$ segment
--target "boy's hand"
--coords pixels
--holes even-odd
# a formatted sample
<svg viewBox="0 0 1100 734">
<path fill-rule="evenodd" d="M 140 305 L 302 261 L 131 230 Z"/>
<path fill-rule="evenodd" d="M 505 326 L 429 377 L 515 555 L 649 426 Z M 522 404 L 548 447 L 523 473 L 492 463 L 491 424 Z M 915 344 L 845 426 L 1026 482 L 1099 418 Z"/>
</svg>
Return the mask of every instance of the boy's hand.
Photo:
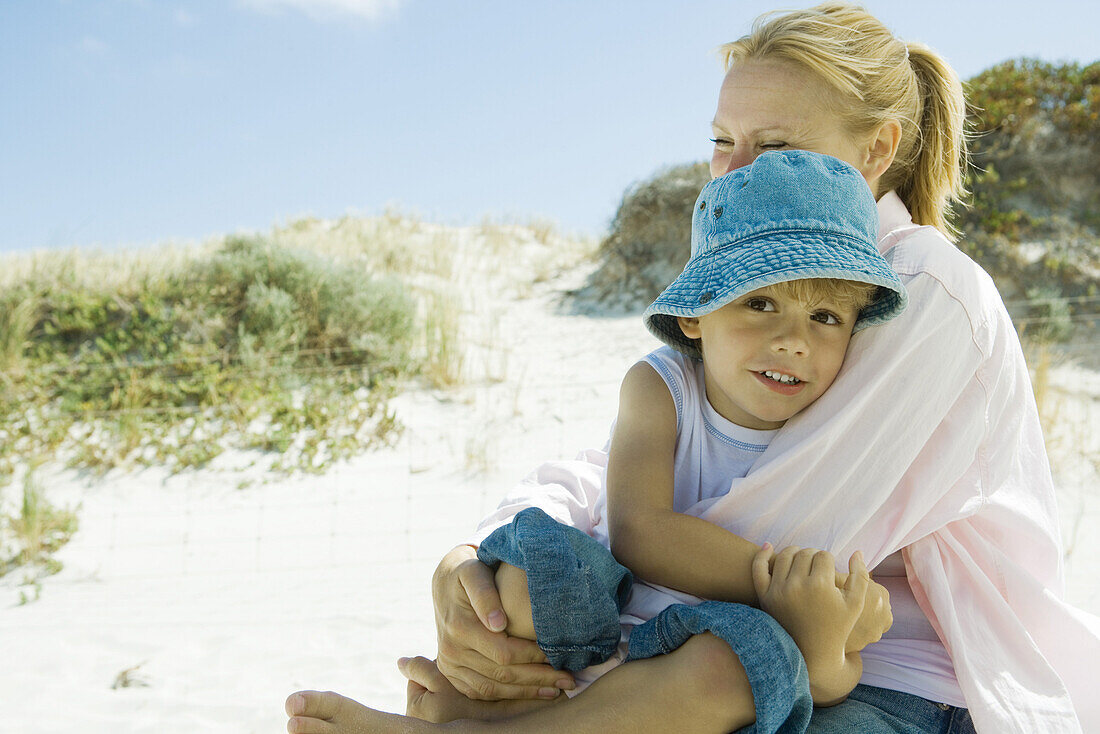
<svg viewBox="0 0 1100 734">
<path fill-rule="evenodd" d="M 776 555 L 770 544 L 766 544 L 753 560 L 753 580 L 761 608 L 775 618 L 794 640 L 811 668 L 818 662 L 840 665 L 847 650 L 848 641 L 864 609 L 868 586 L 872 583 L 860 552 L 855 552 L 849 562 L 849 573 L 842 586 L 838 586 L 833 556 L 826 551 L 788 547 Z"/>
<path fill-rule="evenodd" d="M 892 625 L 892 615 L 889 598 L 889 592 L 883 585 L 871 580 L 867 587 L 863 609 L 847 641 L 845 649 L 848 653 L 859 652 L 868 645 L 878 641 Z M 838 584 L 842 584 L 846 580 L 844 575 L 838 574 Z"/>
</svg>

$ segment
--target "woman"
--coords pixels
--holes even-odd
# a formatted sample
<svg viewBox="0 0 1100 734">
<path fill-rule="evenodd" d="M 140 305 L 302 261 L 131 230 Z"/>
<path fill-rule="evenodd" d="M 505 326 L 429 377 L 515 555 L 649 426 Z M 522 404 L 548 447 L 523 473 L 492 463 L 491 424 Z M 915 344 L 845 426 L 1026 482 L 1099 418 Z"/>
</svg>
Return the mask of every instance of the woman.
<svg viewBox="0 0 1100 734">
<path fill-rule="evenodd" d="M 695 550 L 702 556 L 725 552 L 734 571 L 747 569 L 759 543 L 825 548 L 841 559 L 861 548 L 890 592 L 896 625 L 886 639 L 865 649 L 863 683 L 839 706 L 815 710 L 809 731 L 970 731 L 970 717 L 978 732 L 1100 732 L 1100 716 L 1086 665 L 1100 653 L 1100 623 L 1061 602 L 1061 549 L 1053 490 L 1027 371 L 1015 332 L 990 278 L 949 243 L 948 206 L 962 195 L 964 100 L 956 75 L 937 55 L 919 44 L 903 43 L 861 8 L 831 3 L 759 21 L 749 36 L 723 47 L 727 68 L 714 121 L 713 177 L 746 164 L 766 149 L 801 148 L 834 155 L 861 170 L 876 195 L 881 223 L 879 246 L 909 290 L 910 308 L 891 324 L 852 339 L 845 368 L 824 398 L 785 426 L 747 477 L 734 481 L 730 494 L 690 510 L 749 542 Z M 410 683 L 410 713 L 427 718 L 462 715 L 446 689 L 479 699 L 550 698 L 573 681 L 548 667 L 535 644 L 503 635 L 506 621 L 490 574 L 467 544 L 451 551 L 439 565 L 433 583 L 439 633 L 438 666 L 421 658 L 401 662 Z M 543 466 L 484 522 L 473 545 L 526 506 L 539 506 L 556 519 L 600 537 L 603 519 L 592 501 L 605 460 L 602 452 L 588 452 L 581 460 Z M 702 642 L 680 648 L 696 658 L 694 680 L 644 679 L 654 706 L 717 711 L 712 728 L 721 729 L 723 694 L 739 673 L 729 651 Z M 640 660 L 611 671 L 625 679 Z M 685 549 L 683 566 L 694 563 Z"/>
</svg>

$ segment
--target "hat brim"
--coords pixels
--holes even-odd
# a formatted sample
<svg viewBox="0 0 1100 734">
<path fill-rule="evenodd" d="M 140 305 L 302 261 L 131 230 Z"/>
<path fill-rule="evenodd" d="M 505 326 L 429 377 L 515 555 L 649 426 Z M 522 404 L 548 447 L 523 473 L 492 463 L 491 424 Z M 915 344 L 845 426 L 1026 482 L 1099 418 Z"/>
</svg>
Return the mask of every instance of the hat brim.
<svg viewBox="0 0 1100 734">
<path fill-rule="evenodd" d="M 814 278 L 849 280 L 881 286 L 874 301 L 860 311 L 853 331 L 888 321 L 902 312 L 908 303 L 907 292 L 897 275 L 868 243 L 842 234 L 802 230 L 777 232 L 715 249 L 707 255 L 690 261 L 681 274 L 655 300 L 643 314 L 646 326 L 657 338 L 681 352 L 697 358 L 701 357 L 696 341 L 687 338 L 679 327 L 677 317 L 698 317 L 717 310 L 743 295 L 767 286 L 789 281 Z"/>
</svg>

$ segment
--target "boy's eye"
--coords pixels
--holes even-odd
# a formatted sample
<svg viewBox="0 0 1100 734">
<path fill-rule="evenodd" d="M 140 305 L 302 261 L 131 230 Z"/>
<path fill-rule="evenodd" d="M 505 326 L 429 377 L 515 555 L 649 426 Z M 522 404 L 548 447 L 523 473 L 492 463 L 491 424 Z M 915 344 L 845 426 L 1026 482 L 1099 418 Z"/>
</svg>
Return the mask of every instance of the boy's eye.
<svg viewBox="0 0 1100 734">
<path fill-rule="evenodd" d="M 789 146 L 786 142 L 776 141 L 771 141 L 766 143 L 761 144 L 760 148 L 769 149 L 777 149 Z"/>
<path fill-rule="evenodd" d="M 761 311 L 775 311 L 775 306 L 771 301 L 765 298 L 759 297 L 755 297 L 746 301 L 746 306 L 752 310 Z"/>
<path fill-rule="evenodd" d="M 717 147 L 728 147 L 733 145 L 732 141 L 726 139 L 718 138 L 711 138 L 710 141 Z"/>
<path fill-rule="evenodd" d="M 812 314 L 811 319 L 827 325 L 838 325 L 842 322 L 836 315 L 826 311 L 819 311 Z"/>
</svg>

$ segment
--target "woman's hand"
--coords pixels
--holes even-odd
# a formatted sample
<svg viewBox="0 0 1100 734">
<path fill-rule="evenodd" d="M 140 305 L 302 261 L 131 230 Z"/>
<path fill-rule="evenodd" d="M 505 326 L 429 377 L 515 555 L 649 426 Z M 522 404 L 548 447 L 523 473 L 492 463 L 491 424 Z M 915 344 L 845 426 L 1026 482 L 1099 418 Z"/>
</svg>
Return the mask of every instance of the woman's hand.
<svg viewBox="0 0 1100 734">
<path fill-rule="evenodd" d="M 535 642 L 507 636 L 504 632 L 507 622 L 495 584 L 493 571 L 476 559 L 476 551 L 471 546 L 459 546 L 443 557 L 433 577 L 432 587 L 438 639 L 438 669 L 460 693 L 471 699 L 484 700 L 554 698 L 562 688 L 573 688 L 573 682 L 568 673 L 555 670 L 547 664 L 545 656 Z"/>
<path fill-rule="evenodd" d="M 482 701 L 469 699 L 457 691 L 446 677 L 439 672 L 435 662 L 422 657 L 403 658 L 398 661 L 399 668 L 408 680 L 406 715 L 435 723 L 443 723 L 461 719 L 495 720 L 529 712 L 566 699 L 563 695 L 555 699 Z"/>
</svg>

